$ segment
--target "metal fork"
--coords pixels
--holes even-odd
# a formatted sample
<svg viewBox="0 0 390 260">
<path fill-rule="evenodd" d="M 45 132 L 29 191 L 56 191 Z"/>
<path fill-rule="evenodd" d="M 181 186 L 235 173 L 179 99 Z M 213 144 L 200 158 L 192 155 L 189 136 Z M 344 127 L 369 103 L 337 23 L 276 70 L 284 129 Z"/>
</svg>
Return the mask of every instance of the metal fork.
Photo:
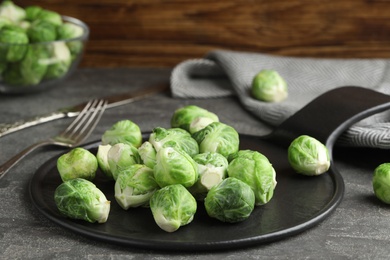
<svg viewBox="0 0 390 260">
<path fill-rule="evenodd" d="M 0 179 L 15 165 L 21 160 L 29 154 L 36 149 L 40 147 L 49 145 L 53 145 L 71 148 L 78 146 L 89 136 L 96 126 L 105 110 L 107 104 L 107 100 L 94 99 L 89 101 L 80 113 L 72 123 L 62 132 L 58 135 L 49 139 L 39 142 L 28 147 L 16 155 L 0 166 Z"/>
</svg>

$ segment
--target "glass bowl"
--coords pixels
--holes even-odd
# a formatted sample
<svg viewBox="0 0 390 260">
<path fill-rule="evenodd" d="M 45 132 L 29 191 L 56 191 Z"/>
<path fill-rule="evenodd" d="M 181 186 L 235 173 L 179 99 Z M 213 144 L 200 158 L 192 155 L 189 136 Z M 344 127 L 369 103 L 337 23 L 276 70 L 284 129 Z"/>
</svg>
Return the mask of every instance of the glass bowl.
<svg viewBox="0 0 390 260">
<path fill-rule="evenodd" d="M 89 36 L 89 28 L 85 23 L 75 18 L 66 16 L 62 16 L 63 22 L 74 26 L 83 33 L 79 36 L 71 39 L 23 44 L 12 44 L 0 43 L 0 93 L 17 94 L 25 94 L 39 92 L 55 86 L 73 73 L 82 59 L 85 46 Z"/>
</svg>

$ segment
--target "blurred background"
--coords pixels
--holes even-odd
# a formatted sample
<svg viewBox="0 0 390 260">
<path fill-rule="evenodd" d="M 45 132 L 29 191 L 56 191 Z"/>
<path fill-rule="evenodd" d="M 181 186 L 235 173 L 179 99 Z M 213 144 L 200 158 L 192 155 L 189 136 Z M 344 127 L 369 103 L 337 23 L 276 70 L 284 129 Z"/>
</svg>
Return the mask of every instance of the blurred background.
<svg viewBox="0 0 390 260">
<path fill-rule="evenodd" d="M 209 51 L 218 48 L 294 56 L 328 57 L 339 58 L 390 58 L 390 0 L 226 0 L 87 0 L 43 0 L 39 1 L 13 1 L 22 7 L 37 5 L 63 14 L 81 19 L 90 26 L 90 37 L 81 67 L 172 67 L 183 60 L 202 57 Z"/>
</svg>

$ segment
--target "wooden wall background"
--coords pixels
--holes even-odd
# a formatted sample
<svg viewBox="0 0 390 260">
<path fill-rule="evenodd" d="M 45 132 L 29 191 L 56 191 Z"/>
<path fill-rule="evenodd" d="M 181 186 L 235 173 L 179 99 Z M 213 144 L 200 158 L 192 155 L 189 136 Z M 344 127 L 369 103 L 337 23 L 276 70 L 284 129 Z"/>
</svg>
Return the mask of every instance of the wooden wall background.
<svg viewBox="0 0 390 260">
<path fill-rule="evenodd" d="M 93 0 L 58 0 L 14 1 L 21 6 L 38 5 L 61 13 L 81 19 L 89 25 L 91 33 L 82 66 L 95 67 L 171 67 L 186 59 L 203 57 L 208 51 L 218 48 L 269 53 L 281 55 L 325 57 L 358 57 L 362 58 L 375 57 L 390 57 L 390 0 Z"/>
</svg>

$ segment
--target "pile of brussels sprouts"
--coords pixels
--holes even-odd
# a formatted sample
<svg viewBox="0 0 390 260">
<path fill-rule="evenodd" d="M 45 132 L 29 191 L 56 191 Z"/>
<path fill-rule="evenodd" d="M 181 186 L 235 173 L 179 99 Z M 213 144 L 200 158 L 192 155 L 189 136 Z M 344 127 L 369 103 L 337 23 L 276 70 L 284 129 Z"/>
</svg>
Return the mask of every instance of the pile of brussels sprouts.
<svg viewBox="0 0 390 260">
<path fill-rule="evenodd" d="M 0 3 L 0 80 L 9 85 L 22 86 L 36 85 L 45 80 L 50 80 L 60 78 L 66 74 L 70 68 L 72 63 L 78 56 L 81 52 L 83 48 L 83 42 L 80 40 L 69 40 L 81 37 L 84 33 L 84 29 L 77 25 L 63 20 L 60 14 L 37 6 L 31 6 L 24 8 L 17 6 L 11 1 L 7 0 Z"/>
<path fill-rule="evenodd" d="M 155 221 L 160 228 L 168 232 L 173 232 L 192 221 L 197 210 L 198 202 L 203 203 L 208 215 L 221 221 L 231 223 L 243 221 L 249 217 L 256 206 L 264 205 L 272 199 L 277 182 L 275 170 L 266 156 L 257 151 L 239 149 L 239 135 L 234 128 L 219 121 L 217 114 L 193 105 L 178 108 L 173 114 L 171 120 L 171 128 L 156 127 L 149 136 L 147 140 L 143 140 L 139 126 L 130 120 L 121 120 L 103 133 L 96 155 L 83 148 L 76 148 L 58 158 L 57 169 L 63 181 L 55 191 L 54 199 L 60 212 L 69 217 L 94 222 L 104 223 L 108 217 L 110 209 L 110 203 L 103 194 L 93 183 L 98 167 L 104 173 L 105 177 L 115 182 L 113 188 L 116 202 L 125 210 L 138 207 L 150 207 Z M 289 151 L 293 168 L 306 175 L 317 175 L 326 171 L 330 165 L 325 146 L 310 137 L 304 136 L 291 144 Z"/>
</svg>

